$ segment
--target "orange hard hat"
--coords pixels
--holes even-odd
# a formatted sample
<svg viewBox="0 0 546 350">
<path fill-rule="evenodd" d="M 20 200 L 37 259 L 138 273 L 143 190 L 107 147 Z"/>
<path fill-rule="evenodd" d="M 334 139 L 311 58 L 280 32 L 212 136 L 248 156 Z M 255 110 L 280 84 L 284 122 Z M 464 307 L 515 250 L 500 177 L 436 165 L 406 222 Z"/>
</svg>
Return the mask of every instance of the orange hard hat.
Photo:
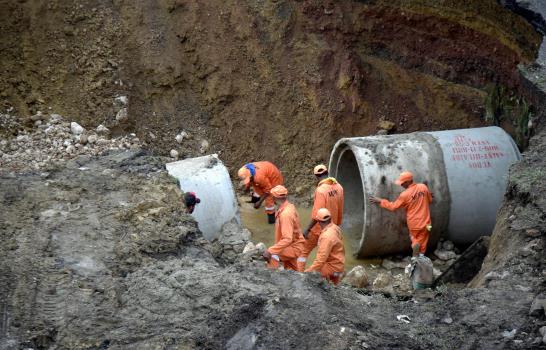
<svg viewBox="0 0 546 350">
<path fill-rule="evenodd" d="M 238 170 L 238 176 L 243 182 L 246 186 L 249 182 L 250 183 L 251 172 L 250 171 L 247 167 L 244 166 Z"/>
<path fill-rule="evenodd" d="M 323 164 L 316 165 L 313 171 L 314 175 L 321 175 L 328 171 L 327 167 Z"/>
<path fill-rule="evenodd" d="M 320 208 L 317 212 L 316 216 L 316 220 L 321 222 L 328 221 L 330 218 L 331 220 L 331 215 L 330 211 L 326 208 Z"/>
<path fill-rule="evenodd" d="M 281 185 L 278 185 L 274 187 L 270 192 L 274 197 L 279 198 L 283 198 L 287 196 L 288 195 L 288 191 L 285 187 Z"/>
<path fill-rule="evenodd" d="M 413 181 L 413 175 L 411 172 L 407 171 L 403 172 L 402 172 L 399 177 L 395 182 L 398 185 L 400 185 L 405 182 L 409 181 Z"/>
</svg>

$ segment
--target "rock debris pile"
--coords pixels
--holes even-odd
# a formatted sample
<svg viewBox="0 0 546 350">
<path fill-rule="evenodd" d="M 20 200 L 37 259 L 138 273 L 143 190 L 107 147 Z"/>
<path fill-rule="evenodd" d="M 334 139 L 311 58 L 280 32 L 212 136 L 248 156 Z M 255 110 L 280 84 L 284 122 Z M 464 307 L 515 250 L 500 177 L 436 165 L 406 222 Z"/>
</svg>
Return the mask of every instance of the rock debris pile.
<svg viewBox="0 0 546 350">
<path fill-rule="evenodd" d="M 18 117 L 7 114 L 0 114 L 0 124 L 4 131 L 8 130 L 13 137 L 7 137 L 0 140 L 0 168 L 14 171 L 29 170 L 37 170 L 43 168 L 52 162 L 68 160 L 81 155 L 99 155 L 108 150 L 116 150 L 139 149 L 144 145 L 134 133 L 118 137 L 111 137 L 111 131 L 102 124 L 92 129 L 87 129 L 75 122 L 71 122 L 57 114 L 48 114 L 37 113 L 29 118 L 26 124 L 31 123 L 30 127 L 23 125 Z"/>
</svg>

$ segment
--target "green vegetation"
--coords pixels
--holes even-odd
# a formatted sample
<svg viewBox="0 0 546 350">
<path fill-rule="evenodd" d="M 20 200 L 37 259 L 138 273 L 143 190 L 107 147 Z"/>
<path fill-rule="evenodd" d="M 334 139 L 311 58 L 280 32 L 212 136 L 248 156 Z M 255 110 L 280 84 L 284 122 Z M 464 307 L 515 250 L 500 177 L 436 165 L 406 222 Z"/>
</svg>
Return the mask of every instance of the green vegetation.
<svg viewBox="0 0 546 350">
<path fill-rule="evenodd" d="M 517 144 L 520 149 L 525 149 L 528 143 L 529 133 L 528 124 L 533 115 L 533 108 L 524 98 L 509 90 L 503 86 L 495 85 L 488 88 L 486 97 L 484 102 L 485 106 L 485 120 L 493 125 L 500 126 L 503 121 L 510 122 L 514 129 L 513 135 Z"/>
</svg>

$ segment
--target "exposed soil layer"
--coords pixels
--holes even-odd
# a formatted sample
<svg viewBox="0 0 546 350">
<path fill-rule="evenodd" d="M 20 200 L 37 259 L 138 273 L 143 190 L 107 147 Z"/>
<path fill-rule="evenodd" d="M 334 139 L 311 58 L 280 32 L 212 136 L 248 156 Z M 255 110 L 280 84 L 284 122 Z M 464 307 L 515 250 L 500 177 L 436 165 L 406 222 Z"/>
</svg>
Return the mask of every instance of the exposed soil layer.
<svg viewBox="0 0 546 350">
<path fill-rule="evenodd" d="M 5 1 L 0 1 L 0 28 L 2 32 L 0 66 L 0 99 L 3 106 L 16 108 L 14 114 L 29 115 L 50 107 L 57 113 L 73 117 L 85 126 L 103 124 L 115 130 L 133 131 L 163 154 L 176 147 L 174 135 L 184 129 L 196 137 L 179 151 L 183 157 L 198 154 L 201 138 L 212 140 L 211 151 L 219 152 L 228 165 L 234 168 L 251 159 L 268 159 L 278 163 L 295 189 L 309 174 L 309 169 L 318 162 L 326 162 L 331 147 L 338 137 L 374 134 L 379 120 L 393 121 L 397 132 L 449 129 L 484 125 L 484 100 L 488 84 L 499 84 L 522 96 L 527 92 L 518 75 L 517 64 L 533 62 L 542 38 L 527 21 L 492 0 L 470 2 L 461 0 L 439 2 L 434 0 L 388 1 L 211 1 L 149 0 L 127 1 Z M 129 97 L 128 119 L 120 122 L 113 119 L 117 112 L 112 99 L 121 95 Z"/>
<path fill-rule="evenodd" d="M 0 199 L 0 297 L 0 348 L 73 349 L 183 349 L 204 348 L 253 349 L 322 348 L 327 349 L 394 348 L 417 349 L 478 349 L 545 348 L 536 341 L 538 328 L 546 322 L 544 316 L 529 316 L 529 308 L 536 294 L 544 290 L 544 217 L 534 222 L 539 231 L 528 254 L 520 255 L 515 262 L 508 251 L 494 246 L 497 241 L 513 240 L 514 231 L 502 229 L 505 221 L 501 221 L 492 239 L 495 265 L 484 270 L 493 272 L 481 288 L 456 290 L 441 289 L 400 297 L 345 287 L 332 288 L 315 275 L 265 270 L 262 262 L 223 264 L 217 258 L 222 249 L 204 240 L 193 222 L 181 212 L 180 195 L 173 180 L 163 171 L 163 160 L 138 151 L 119 151 L 96 157 L 84 156 L 68 162 L 63 166 L 53 166 L 44 173 L 1 174 Z M 522 219 L 535 206 L 544 209 L 542 196 L 530 196 L 524 207 L 515 197 L 506 202 L 517 206 Z M 543 184 L 544 178 L 519 179 L 512 174 L 512 183 L 533 185 Z M 409 315 L 410 324 L 397 320 L 397 315 Z"/>
<path fill-rule="evenodd" d="M 207 242 L 181 207 L 181 193 L 163 168 L 168 159 L 156 156 L 177 147 L 182 158 L 214 150 L 234 170 L 246 160 L 268 158 L 283 168 L 291 191 L 306 194 L 304 183 L 313 164 L 326 161 L 331 146 L 339 137 L 374 134 L 379 120 L 394 122 L 394 132 L 478 126 L 486 124 L 484 101 L 490 84 L 501 85 L 517 97 L 527 97 L 542 114 L 546 95 L 532 84 L 544 87 L 544 74 L 529 65 L 523 80 L 516 65 L 534 62 L 541 39 L 531 24 L 496 1 L 434 0 L 384 1 L 220 1 L 146 0 L 126 1 L 0 0 L 0 105 L 28 118 L 38 111 L 57 112 L 91 130 L 100 123 L 109 127 L 114 137 L 134 130 L 140 140 L 132 146 L 149 145 L 151 151 L 119 150 L 69 159 L 41 165 L 35 171 L 11 155 L 29 151 L 18 148 L 21 125 L 36 125 L 32 117 L 16 123 L 1 117 L 0 134 L 9 159 L 21 165 L 0 170 L 0 349 L 276 349 L 299 348 L 350 349 L 546 349 L 538 330 L 546 324 L 542 301 L 546 292 L 546 131 L 536 127 L 523 160 L 511 169 L 508 188 L 483 265 L 468 287 L 449 289 L 445 286 L 412 294 L 328 286 L 318 275 L 266 270 L 262 261 L 248 261 L 237 254 L 244 242 L 223 245 L 230 240 Z M 183 130 L 189 133 L 179 145 L 174 135 Z M 509 130 L 521 120 L 509 120 L 504 127 Z M 407 314 L 409 323 L 396 319 Z"/>
</svg>

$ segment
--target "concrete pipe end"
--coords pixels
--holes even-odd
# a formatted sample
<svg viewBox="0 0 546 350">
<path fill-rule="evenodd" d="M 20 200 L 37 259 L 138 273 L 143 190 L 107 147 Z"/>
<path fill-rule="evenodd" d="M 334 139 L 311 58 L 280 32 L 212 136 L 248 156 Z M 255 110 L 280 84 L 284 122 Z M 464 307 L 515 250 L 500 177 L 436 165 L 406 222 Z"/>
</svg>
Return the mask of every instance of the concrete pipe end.
<svg viewBox="0 0 546 350">
<path fill-rule="evenodd" d="M 368 195 L 365 193 L 361 174 L 362 170 L 350 145 L 347 141 L 351 141 L 348 139 L 342 139 L 337 142 L 331 155 L 329 166 L 330 174 L 337 179 L 344 188 L 344 204 L 343 229 L 346 241 L 351 246 L 346 248 L 356 256 L 361 256 L 360 251 L 364 241 L 364 226 L 366 214 L 368 207 Z"/>
</svg>

